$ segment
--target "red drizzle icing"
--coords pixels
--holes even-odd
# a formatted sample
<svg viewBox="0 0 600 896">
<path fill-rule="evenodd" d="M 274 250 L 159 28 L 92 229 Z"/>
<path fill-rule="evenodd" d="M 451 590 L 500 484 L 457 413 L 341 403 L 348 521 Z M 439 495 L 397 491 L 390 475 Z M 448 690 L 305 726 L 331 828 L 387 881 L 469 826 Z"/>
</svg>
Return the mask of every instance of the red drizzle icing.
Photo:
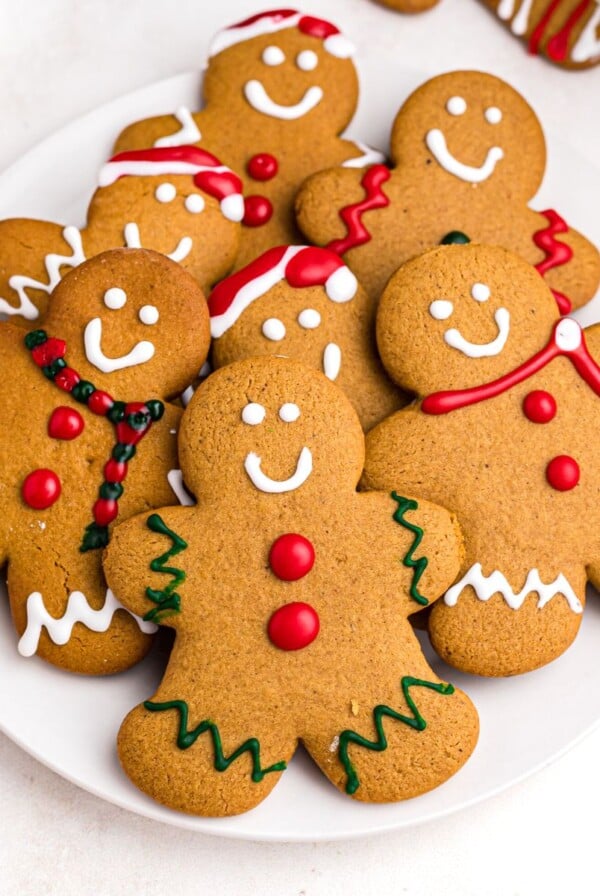
<svg viewBox="0 0 600 896">
<path fill-rule="evenodd" d="M 574 28 L 585 12 L 589 4 L 590 0 L 582 0 L 569 17 L 564 25 L 548 42 L 546 47 L 546 51 L 549 57 L 556 61 L 563 61 L 567 56 L 568 43 Z"/>
<path fill-rule="evenodd" d="M 543 349 L 514 370 L 488 383 L 468 389 L 433 393 L 424 399 L 420 407 L 423 412 L 432 415 L 440 415 L 496 397 L 529 378 L 543 368 L 556 357 L 565 356 L 570 360 L 578 373 L 600 398 L 600 369 L 589 353 L 582 332 L 580 344 L 574 349 L 561 349 L 556 342 L 556 330 L 561 324 L 560 320 L 555 326 L 551 339 Z"/>
<path fill-rule="evenodd" d="M 533 238 L 534 244 L 544 252 L 545 258 L 534 266 L 543 277 L 551 269 L 568 263 L 573 258 L 573 251 L 571 247 L 555 238 L 557 233 L 566 233 L 570 230 L 563 218 L 553 209 L 549 209 L 540 213 L 548 220 L 548 226 L 534 233 Z M 568 314 L 572 308 L 572 303 L 565 295 L 556 290 L 552 289 L 553 294 L 561 314 Z"/>
<path fill-rule="evenodd" d="M 528 45 L 528 52 L 533 55 L 539 53 L 540 48 L 540 44 L 542 40 L 547 26 L 553 14 L 560 4 L 562 0 L 551 0 L 534 29 L 530 37 Z"/>
<path fill-rule="evenodd" d="M 365 191 L 365 198 L 357 203 L 345 207 L 338 212 L 347 229 L 347 234 L 344 238 L 331 241 L 326 247 L 341 256 L 350 249 L 370 241 L 371 235 L 362 222 L 362 216 L 367 211 L 385 207 L 391 202 L 381 189 L 381 185 L 390 178 L 391 172 L 386 166 L 380 164 L 371 166 L 360 181 Z"/>
</svg>

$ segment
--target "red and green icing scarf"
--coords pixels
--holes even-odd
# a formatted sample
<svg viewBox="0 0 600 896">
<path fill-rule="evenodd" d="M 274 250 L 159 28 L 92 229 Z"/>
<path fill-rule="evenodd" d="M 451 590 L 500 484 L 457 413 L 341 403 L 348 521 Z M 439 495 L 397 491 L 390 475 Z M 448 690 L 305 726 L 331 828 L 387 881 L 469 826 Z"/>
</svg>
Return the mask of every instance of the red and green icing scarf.
<svg viewBox="0 0 600 896">
<path fill-rule="evenodd" d="M 65 341 L 48 336 L 44 330 L 36 330 L 28 333 L 24 341 L 35 363 L 49 380 L 96 415 L 106 417 L 114 427 L 116 438 L 111 454 L 104 467 L 104 479 L 99 489 L 99 495 L 92 508 L 93 521 L 86 527 L 79 550 L 83 552 L 107 546 L 109 537 L 108 526 L 118 515 L 118 501 L 124 490 L 123 483 L 128 473 L 128 463 L 135 455 L 137 445 L 148 432 L 153 422 L 160 420 L 164 413 L 164 404 L 158 400 L 125 403 L 114 399 L 108 393 L 98 389 L 90 382 L 85 380 L 65 361 L 66 345 Z"/>
</svg>

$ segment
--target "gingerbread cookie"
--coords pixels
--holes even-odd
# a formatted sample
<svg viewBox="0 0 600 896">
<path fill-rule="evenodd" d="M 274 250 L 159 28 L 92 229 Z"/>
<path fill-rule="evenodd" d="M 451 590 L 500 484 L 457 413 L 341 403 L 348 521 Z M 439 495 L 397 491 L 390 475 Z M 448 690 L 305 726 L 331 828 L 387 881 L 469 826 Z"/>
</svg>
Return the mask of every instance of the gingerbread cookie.
<svg viewBox="0 0 600 896">
<path fill-rule="evenodd" d="M 201 366 L 210 346 L 207 305 L 196 281 L 178 265 L 153 251 L 124 249 L 103 253 L 67 275 L 54 291 L 43 328 L 26 332 L 10 323 L 0 323 L 0 400 L 3 410 L 0 486 L 3 513 L 0 522 L 0 554 L 8 563 L 8 593 L 22 656 L 37 654 L 55 665 L 74 671 L 93 674 L 113 673 L 132 665 L 146 653 L 155 627 L 151 613 L 139 618 L 126 611 L 104 583 L 100 558 L 114 521 L 168 502 L 176 503 L 166 474 L 177 465 L 176 437 L 181 411 L 165 401 L 179 392 Z"/>
<path fill-rule="evenodd" d="M 240 223 L 244 210 L 241 179 L 209 153 L 193 146 L 148 149 L 115 155 L 99 172 L 99 188 L 93 195 L 88 211 L 88 221 L 84 229 L 31 219 L 0 220 L 0 309 L 17 323 L 28 326 L 46 311 L 49 295 L 60 280 L 62 274 L 103 251 L 117 247 L 150 248 L 163 253 L 186 268 L 206 291 L 232 269 L 239 247 Z"/>
<path fill-rule="evenodd" d="M 568 69 L 586 68 L 600 63 L 600 0 L 483 0 L 486 4 L 503 21 L 513 34 L 525 41 L 530 54 L 541 54 L 551 61 Z"/>
<path fill-rule="evenodd" d="M 424 658 L 406 617 L 437 596 L 453 581 L 459 567 L 459 539 L 453 518 L 438 506 L 392 493 L 358 494 L 355 489 L 364 458 L 364 441 L 358 419 L 344 394 L 320 373 L 296 362 L 271 357 L 245 360 L 216 371 L 199 388 L 184 415 L 178 444 L 185 480 L 198 499 L 197 507 L 167 508 L 141 515 L 116 528 L 104 560 L 108 582 L 130 610 L 143 617 L 153 607 L 159 622 L 176 630 L 176 642 L 167 671 L 155 695 L 130 713 L 119 733 L 119 755 L 125 771 L 144 792 L 174 809 L 205 815 L 235 814 L 253 808 L 270 792 L 301 741 L 332 784 L 363 801 L 390 801 L 410 797 L 441 784 L 465 762 L 477 741 L 477 714 L 466 696 L 438 679 Z"/>
<path fill-rule="evenodd" d="M 445 661 L 465 671 L 485 675 L 511 675 L 539 667 L 560 655 L 576 637 L 585 600 L 586 579 L 600 586 L 600 549 L 597 538 L 600 516 L 596 496 L 600 487 L 598 426 L 600 403 L 600 370 L 586 347 L 586 337 L 599 349 L 600 327 L 583 332 L 572 318 L 558 318 L 553 295 L 534 269 L 502 248 L 469 245 L 440 247 L 406 263 L 391 279 L 381 299 L 376 333 L 383 363 L 394 380 L 417 395 L 417 401 L 380 424 L 368 435 L 364 486 L 414 491 L 455 511 L 465 535 L 466 553 L 459 579 L 432 610 L 429 623 L 432 644 Z"/>
<path fill-rule="evenodd" d="M 365 431 L 405 403 L 402 393 L 390 382 L 377 356 L 374 329 L 375 305 L 339 257 L 326 249 L 302 246 L 284 246 L 272 249 L 240 271 L 220 282 L 209 298 L 214 366 L 219 367 L 247 357 L 269 354 L 295 358 L 320 370 L 343 389 L 353 405 Z"/>
<path fill-rule="evenodd" d="M 505 246 L 539 269 L 554 292 L 562 314 L 585 303 L 594 295 L 600 280 L 600 258 L 599 251 L 552 210 L 537 212 L 526 205 L 541 185 L 545 163 L 545 144 L 541 127 L 532 109 L 514 89 L 496 77 L 478 72 L 458 71 L 441 75 L 425 83 L 408 98 L 395 119 L 391 142 L 394 169 L 377 164 L 362 172 L 336 168 L 311 176 L 300 190 L 296 203 L 298 222 L 309 240 L 343 254 L 349 266 L 372 295 L 377 297 L 401 262 L 445 241 L 471 241 Z"/>
<path fill-rule="evenodd" d="M 287 8 L 260 12 L 219 32 L 212 41 L 203 86 L 206 107 L 197 114 L 182 106 L 174 114 L 151 118 L 128 127 L 117 140 L 117 151 L 187 143 L 205 144 L 242 176 L 246 198 L 241 250 L 236 267 L 242 267 L 273 246 L 302 242 L 295 225 L 293 210 L 294 193 L 309 174 L 332 165 L 360 166 L 383 159 L 382 155 L 362 144 L 338 138 L 353 117 L 358 97 L 357 73 L 351 59 L 354 48 L 332 23 Z"/>
<path fill-rule="evenodd" d="M 600 62 L 600 0 L 484 0 L 485 4 L 503 21 L 513 34 L 524 41 L 530 54 L 541 54 L 554 63 L 568 69 L 577 69 L 590 67 Z M 403 13 L 413 13 L 425 11 L 435 5 L 439 0 L 377 0 L 380 4 Z"/>
</svg>

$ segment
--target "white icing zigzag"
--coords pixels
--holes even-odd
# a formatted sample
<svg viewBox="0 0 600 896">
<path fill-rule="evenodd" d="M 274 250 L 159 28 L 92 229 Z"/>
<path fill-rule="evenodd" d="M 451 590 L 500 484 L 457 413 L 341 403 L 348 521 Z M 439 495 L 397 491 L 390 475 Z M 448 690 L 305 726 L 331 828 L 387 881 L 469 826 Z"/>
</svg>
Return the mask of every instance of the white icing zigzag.
<svg viewBox="0 0 600 896">
<path fill-rule="evenodd" d="M 19 295 L 20 304 L 16 307 L 11 305 L 4 299 L 0 297 L 0 311 L 10 315 L 20 314 L 28 320 L 35 320 L 39 315 L 39 311 L 31 301 L 24 290 L 28 288 L 40 290 L 50 294 L 61 279 L 60 270 L 61 266 L 77 267 L 86 260 L 83 250 L 80 231 L 75 226 L 66 226 L 61 234 L 73 252 L 70 256 L 63 256 L 56 254 L 49 254 L 45 257 L 44 261 L 49 280 L 46 284 L 24 275 L 12 275 L 8 282 L 10 287 Z"/>
<path fill-rule="evenodd" d="M 530 570 L 522 590 L 518 593 L 514 592 L 503 573 L 494 570 L 489 576 L 485 576 L 480 563 L 476 563 L 467 572 L 464 577 L 447 591 L 443 601 L 449 606 L 455 606 L 463 589 L 470 585 L 480 601 L 488 601 L 494 594 L 498 593 L 502 595 L 509 607 L 516 610 L 521 608 L 527 595 L 531 593 L 537 593 L 539 597 L 537 606 L 540 610 L 554 597 L 558 595 L 564 596 L 573 612 L 578 614 L 583 612 L 583 606 L 564 575 L 560 573 L 553 582 L 546 584 L 542 582 L 537 568 Z"/>
<path fill-rule="evenodd" d="M 201 140 L 201 134 L 189 108 L 182 106 L 175 111 L 174 116 L 181 126 L 180 130 L 174 133 L 156 140 L 154 144 L 155 147 L 169 147 L 173 146 L 195 144 Z"/>
<path fill-rule="evenodd" d="M 42 628 L 46 628 L 51 641 L 60 646 L 65 645 L 70 639 L 74 625 L 80 622 L 93 632 L 105 632 L 110 627 L 114 613 L 122 608 L 129 612 L 116 598 L 111 590 L 107 589 L 105 602 L 102 608 L 98 610 L 91 608 L 84 594 L 80 591 L 73 591 L 69 596 L 65 613 L 61 618 L 55 618 L 49 614 L 44 604 L 42 594 L 36 591 L 30 594 L 27 600 L 27 626 L 19 641 L 18 648 L 20 654 L 25 657 L 30 657 L 36 653 Z M 140 618 L 134 614 L 130 613 L 136 621 L 142 632 L 151 633 L 157 630 L 157 626 Z"/>
</svg>

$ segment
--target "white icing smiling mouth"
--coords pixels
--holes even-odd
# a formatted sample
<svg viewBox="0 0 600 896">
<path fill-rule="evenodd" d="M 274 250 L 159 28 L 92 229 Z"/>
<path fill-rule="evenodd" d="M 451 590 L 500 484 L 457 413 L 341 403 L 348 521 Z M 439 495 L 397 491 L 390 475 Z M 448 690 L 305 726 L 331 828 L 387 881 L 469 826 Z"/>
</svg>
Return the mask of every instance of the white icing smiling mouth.
<svg viewBox="0 0 600 896">
<path fill-rule="evenodd" d="M 505 156 L 501 147 L 493 146 L 488 150 L 484 163 L 478 167 L 465 164 L 459 161 L 450 151 L 447 146 L 445 137 L 442 131 L 436 128 L 428 131 L 425 138 L 427 147 L 442 168 L 462 180 L 473 183 L 480 183 L 486 180 L 493 174 L 497 162 Z"/>
<path fill-rule="evenodd" d="M 465 339 L 457 328 L 448 329 L 444 335 L 445 343 L 472 358 L 488 357 L 497 355 L 504 349 L 510 330 L 510 314 L 508 310 L 502 307 L 496 310 L 494 317 L 498 330 L 497 336 L 491 342 L 480 344 L 471 342 Z"/>
<path fill-rule="evenodd" d="M 167 257 L 180 264 L 189 254 L 193 245 L 192 239 L 188 236 L 184 236 L 179 241 L 175 249 L 170 253 L 165 253 Z M 133 222 L 129 222 L 124 229 L 124 237 L 127 248 L 144 248 L 142 245 L 138 225 Z"/>
<path fill-rule="evenodd" d="M 261 470 L 261 459 L 255 452 L 250 452 L 245 459 L 244 466 L 247 474 L 255 487 L 261 491 L 269 493 L 284 493 L 295 490 L 304 484 L 312 473 L 312 454 L 309 448 L 303 447 L 298 458 L 294 474 L 286 480 L 278 480 L 272 479 Z"/>
<path fill-rule="evenodd" d="M 155 350 L 154 345 L 150 342 L 145 340 L 137 343 L 127 354 L 113 358 L 106 357 L 101 348 L 102 334 L 102 319 L 97 317 L 90 320 L 84 329 L 84 339 L 85 353 L 89 362 L 104 373 L 111 373 L 120 369 L 140 365 L 149 361 L 154 356 Z"/>
<path fill-rule="evenodd" d="M 320 87 L 315 85 L 308 88 L 300 101 L 292 105 L 280 105 L 270 98 L 261 82 L 253 79 L 244 84 L 244 96 L 253 109 L 265 115 L 286 120 L 293 120 L 301 118 L 317 106 L 324 96 L 323 91 Z"/>
</svg>

